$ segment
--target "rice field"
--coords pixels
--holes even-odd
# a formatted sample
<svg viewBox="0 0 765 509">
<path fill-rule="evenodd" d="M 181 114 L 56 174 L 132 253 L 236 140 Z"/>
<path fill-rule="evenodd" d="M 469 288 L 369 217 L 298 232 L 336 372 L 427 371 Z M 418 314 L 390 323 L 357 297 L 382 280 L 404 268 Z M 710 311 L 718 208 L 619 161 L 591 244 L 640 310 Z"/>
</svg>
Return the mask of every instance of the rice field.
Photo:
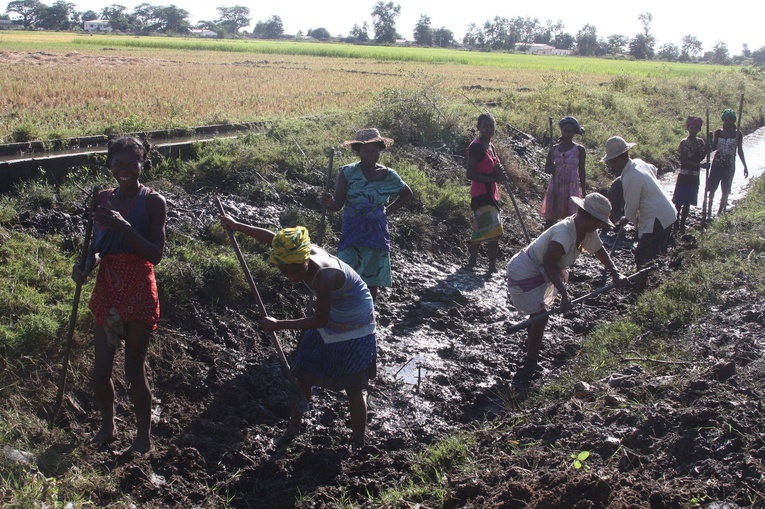
<svg viewBox="0 0 765 509">
<path fill-rule="evenodd" d="M 366 106 L 376 94 L 387 88 L 430 88 L 454 102 L 511 106 L 525 103 L 523 95 L 534 90 L 542 90 L 554 81 L 597 86 L 621 79 L 638 79 L 653 75 L 668 79 L 682 79 L 713 68 L 706 66 L 458 51 L 452 50 L 244 40 L 213 40 L 10 31 L 0 33 L 0 142 L 63 138 L 71 136 L 184 127 L 207 124 L 249 122 L 277 117 L 293 117 L 353 111 Z M 535 107 L 546 116 L 549 104 L 538 103 Z M 728 73 L 732 70 L 721 68 L 717 72 Z"/>
</svg>

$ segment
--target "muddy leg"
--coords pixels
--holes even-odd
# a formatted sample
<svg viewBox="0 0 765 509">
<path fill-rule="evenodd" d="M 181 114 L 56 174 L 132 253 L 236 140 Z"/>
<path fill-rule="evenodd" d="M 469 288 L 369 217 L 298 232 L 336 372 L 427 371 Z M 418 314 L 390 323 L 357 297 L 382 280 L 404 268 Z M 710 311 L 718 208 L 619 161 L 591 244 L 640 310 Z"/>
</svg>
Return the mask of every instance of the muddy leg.
<svg viewBox="0 0 765 509">
<path fill-rule="evenodd" d="M 546 220 L 544 224 L 544 225 L 543 229 L 546 230 L 548 229 L 555 224 L 555 220 Z"/>
<path fill-rule="evenodd" d="M 489 267 L 488 269 L 489 273 L 493 273 L 497 272 L 496 264 L 496 260 L 499 248 L 498 247 L 498 241 L 493 241 L 488 243 L 488 251 Z"/>
<path fill-rule="evenodd" d="M 145 453 L 152 450 L 151 433 L 151 414 L 152 396 L 147 378 L 145 361 L 152 329 L 149 325 L 138 322 L 128 322 L 125 326 L 126 333 L 125 344 L 125 373 L 131 388 L 131 396 L 136 416 L 137 431 L 135 439 L 129 450 L 134 452 Z"/>
<path fill-rule="evenodd" d="M 474 268 L 477 263 L 477 258 L 480 248 L 480 244 L 476 243 L 471 243 L 469 246 L 469 255 L 468 268 Z"/>
<path fill-rule="evenodd" d="M 707 203 L 708 208 L 707 212 L 707 216 L 710 220 L 712 217 L 712 212 L 714 196 L 714 191 L 709 191 Z"/>
<path fill-rule="evenodd" d="M 285 432 L 279 440 L 281 442 L 287 442 L 291 440 L 296 436 L 300 434 L 303 414 L 295 400 L 291 401 L 291 419 Z M 307 402 L 310 402 L 311 394 L 311 386 L 304 382 L 298 381 L 298 384 L 305 397 Z"/>
<path fill-rule="evenodd" d="M 726 211 L 727 204 L 729 195 L 726 193 L 722 193 L 718 213 L 718 215 L 723 215 Z"/>
<path fill-rule="evenodd" d="M 353 448 L 356 449 L 364 445 L 367 414 L 367 408 L 362 389 L 358 388 L 350 388 L 346 390 L 348 398 L 353 441 Z"/>
<path fill-rule="evenodd" d="M 116 440 L 114 416 L 114 404 L 115 396 L 113 383 L 111 378 L 115 349 L 108 346 L 103 326 L 96 325 L 94 329 L 94 338 L 95 356 L 92 379 L 94 397 L 102 418 L 101 428 L 92 440 L 93 446 L 100 447 Z"/>
<path fill-rule="evenodd" d="M 682 206 L 681 210 L 679 210 L 680 214 L 679 231 L 682 234 L 685 230 L 685 226 L 686 222 L 689 212 L 690 204 L 686 204 Z"/>
<path fill-rule="evenodd" d="M 544 330 L 549 319 L 546 317 L 535 322 L 529 326 L 527 341 L 526 345 L 527 349 L 526 357 L 524 363 L 524 368 L 534 368 L 537 366 L 541 349 Z M 530 316 L 532 317 L 537 315 L 540 313 L 536 313 Z"/>
<path fill-rule="evenodd" d="M 377 295 L 378 291 L 378 287 L 376 286 L 370 286 L 368 287 L 374 303 L 376 303 Z"/>
</svg>

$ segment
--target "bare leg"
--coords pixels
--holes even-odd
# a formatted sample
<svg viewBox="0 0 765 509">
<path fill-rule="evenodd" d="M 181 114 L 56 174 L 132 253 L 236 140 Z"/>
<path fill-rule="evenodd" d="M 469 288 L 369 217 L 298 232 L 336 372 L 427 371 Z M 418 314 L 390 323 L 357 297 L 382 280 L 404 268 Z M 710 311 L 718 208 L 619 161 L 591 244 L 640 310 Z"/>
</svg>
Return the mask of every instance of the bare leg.
<svg viewBox="0 0 765 509">
<path fill-rule="evenodd" d="M 358 388 L 350 388 L 346 390 L 349 401 L 349 407 L 354 449 L 364 445 L 367 414 L 367 408 L 362 389 Z"/>
<path fill-rule="evenodd" d="M 113 383 L 111 377 L 115 350 L 108 346 L 103 326 L 98 325 L 94 326 L 94 344 L 95 350 L 92 380 L 94 396 L 101 415 L 102 423 L 100 429 L 91 442 L 98 448 L 116 440 L 114 416 L 114 404 L 115 396 Z"/>
<path fill-rule="evenodd" d="M 377 295 L 378 291 L 378 287 L 376 286 L 369 286 L 368 288 L 373 299 L 373 302 L 376 303 Z"/>
<path fill-rule="evenodd" d="M 145 361 L 152 330 L 151 326 L 138 322 L 128 322 L 125 326 L 126 335 L 125 342 L 125 374 L 131 388 L 131 397 L 136 417 L 137 432 L 135 440 L 128 450 L 133 452 L 144 453 L 152 451 L 151 432 L 151 414 L 152 396 L 147 379 Z"/>
<path fill-rule="evenodd" d="M 718 212 L 718 216 L 719 215 L 725 214 L 727 205 L 728 199 L 728 193 L 723 192 L 721 196 L 720 204 Z"/>
<path fill-rule="evenodd" d="M 477 258 L 480 248 L 480 244 L 476 243 L 471 243 L 469 246 L 469 255 L 468 268 L 472 268 L 476 266 L 477 262 Z"/>
<path fill-rule="evenodd" d="M 546 230 L 548 229 L 555 224 L 555 220 L 546 220 L 544 224 L 544 230 Z"/>
<path fill-rule="evenodd" d="M 680 216 L 679 231 L 681 233 L 685 231 L 685 226 L 686 222 L 689 212 L 690 204 L 686 204 L 681 207 L 678 207 L 678 211 Z"/>
<path fill-rule="evenodd" d="M 488 252 L 489 266 L 488 270 L 490 273 L 494 273 L 497 271 L 496 264 L 496 260 L 499 248 L 498 247 L 498 241 L 492 241 L 488 243 Z"/>
<path fill-rule="evenodd" d="M 713 202 L 714 198 L 714 191 L 709 191 L 707 203 L 708 204 L 707 217 L 711 219 L 712 215 Z"/>
<path fill-rule="evenodd" d="M 294 399 L 291 403 L 291 418 L 287 428 L 280 440 L 282 442 L 287 442 L 291 440 L 295 437 L 300 434 L 303 414 L 298 405 Z M 303 382 L 298 381 L 298 384 L 305 397 L 307 402 L 310 402 L 311 394 L 311 386 Z"/>
<path fill-rule="evenodd" d="M 529 326 L 526 347 L 527 348 L 526 357 L 524 363 L 524 367 L 531 368 L 536 367 L 539 359 L 545 326 L 548 322 L 548 318 L 546 317 L 535 322 Z M 530 315 L 533 317 L 541 313 L 541 312 Z"/>
</svg>

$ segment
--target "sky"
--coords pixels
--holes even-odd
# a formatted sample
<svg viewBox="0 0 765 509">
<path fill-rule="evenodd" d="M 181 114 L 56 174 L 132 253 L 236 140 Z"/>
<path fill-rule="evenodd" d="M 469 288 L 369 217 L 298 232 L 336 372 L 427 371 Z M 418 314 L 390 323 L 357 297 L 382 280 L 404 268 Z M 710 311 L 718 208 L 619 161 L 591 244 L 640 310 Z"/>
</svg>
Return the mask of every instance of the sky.
<svg viewBox="0 0 765 509">
<path fill-rule="evenodd" d="M 484 22 L 498 16 L 513 18 L 519 16 L 537 18 L 543 24 L 548 20 L 564 22 L 565 30 L 573 35 L 588 23 L 596 27 L 600 38 L 619 33 L 630 38 L 643 30 L 637 15 L 646 11 L 652 15 L 651 32 L 657 40 L 656 49 L 667 42 L 680 46 L 682 37 L 689 34 L 698 38 L 702 43 L 704 51 L 710 50 L 719 41 L 725 42 L 731 55 L 741 54 L 745 42 L 751 51 L 765 46 L 765 33 L 760 16 L 745 10 L 743 2 L 713 2 L 709 0 L 698 0 L 691 2 L 676 0 L 643 0 L 639 2 L 609 2 L 598 0 L 580 2 L 553 0 L 522 3 L 505 0 L 483 0 L 473 6 L 469 2 L 421 0 L 392 0 L 402 8 L 396 23 L 397 32 L 411 41 L 414 27 L 422 14 L 430 16 L 432 28 L 445 27 L 453 32 L 456 40 L 461 40 L 469 24 L 474 23 L 480 27 Z M 130 12 L 137 5 L 145 1 L 153 5 L 175 5 L 188 11 L 192 22 L 218 19 L 217 7 L 240 5 L 249 7 L 253 24 L 275 15 L 281 18 L 286 33 L 291 34 L 321 27 L 325 28 L 334 36 L 347 36 L 354 24 L 368 23 L 373 37 L 371 13 L 376 0 L 287 0 L 272 3 L 244 0 L 72 0 L 79 11 L 92 10 L 99 12 L 102 7 L 113 4 L 124 5 Z"/>
</svg>

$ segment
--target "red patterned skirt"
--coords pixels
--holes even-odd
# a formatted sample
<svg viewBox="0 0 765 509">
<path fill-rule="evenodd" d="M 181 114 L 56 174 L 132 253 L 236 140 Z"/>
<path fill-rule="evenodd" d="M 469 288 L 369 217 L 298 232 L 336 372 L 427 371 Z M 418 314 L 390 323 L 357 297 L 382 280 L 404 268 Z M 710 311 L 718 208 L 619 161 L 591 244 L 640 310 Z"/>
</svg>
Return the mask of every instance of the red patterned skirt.
<svg viewBox="0 0 765 509">
<path fill-rule="evenodd" d="M 152 263 L 135 254 L 108 255 L 101 259 L 98 275 L 89 306 L 94 315 L 97 324 L 104 325 L 112 307 L 116 308 L 123 322 L 127 323 L 132 321 L 139 322 L 152 326 L 152 330 L 156 329 L 160 314 L 159 302 L 156 282 Z"/>
</svg>

